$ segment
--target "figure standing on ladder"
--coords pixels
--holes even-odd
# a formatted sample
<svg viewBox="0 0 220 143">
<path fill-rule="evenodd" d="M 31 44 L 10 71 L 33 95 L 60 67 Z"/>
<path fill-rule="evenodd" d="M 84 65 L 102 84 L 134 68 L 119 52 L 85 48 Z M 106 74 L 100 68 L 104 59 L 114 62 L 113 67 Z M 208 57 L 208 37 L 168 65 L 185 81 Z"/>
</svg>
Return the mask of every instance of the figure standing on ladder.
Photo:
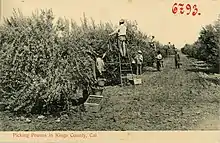
<svg viewBox="0 0 220 143">
<path fill-rule="evenodd" d="M 127 28 L 124 23 L 125 23 L 123 19 L 122 18 L 119 22 L 119 26 L 115 31 L 108 35 L 111 36 L 115 34 L 118 34 L 117 40 L 118 42 L 118 46 L 122 57 L 125 58 L 126 56 L 127 49 L 126 48 L 126 34 Z"/>
</svg>

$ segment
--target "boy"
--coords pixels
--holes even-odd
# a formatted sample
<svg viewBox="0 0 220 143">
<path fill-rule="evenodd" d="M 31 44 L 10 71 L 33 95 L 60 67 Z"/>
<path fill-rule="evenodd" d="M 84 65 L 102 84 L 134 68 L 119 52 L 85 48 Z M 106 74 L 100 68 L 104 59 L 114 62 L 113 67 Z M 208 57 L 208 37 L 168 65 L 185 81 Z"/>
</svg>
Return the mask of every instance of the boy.
<svg viewBox="0 0 220 143">
<path fill-rule="evenodd" d="M 135 58 L 136 64 L 136 74 L 138 75 L 142 74 L 142 68 L 143 58 L 142 53 L 139 49 L 138 53 Z"/>
<path fill-rule="evenodd" d="M 115 34 L 118 34 L 118 46 L 121 53 L 122 57 L 125 57 L 126 55 L 126 44 L 125 46 L 126 42 L 126 34 L 127 28 L 124 23 L 124 21 L 122 18 L 119 22 L 119 26 L 115 31 L 108 35 L 111 36 Z"/>
<path fill-rule="evenodd" d="M 132 66 L 132 72 L 135 73 L 136 69 L 136 63 L 134 57 L 135 57 L 134 55 L 131 61 L 133 62 L 131 62 Z"/>
</svg>

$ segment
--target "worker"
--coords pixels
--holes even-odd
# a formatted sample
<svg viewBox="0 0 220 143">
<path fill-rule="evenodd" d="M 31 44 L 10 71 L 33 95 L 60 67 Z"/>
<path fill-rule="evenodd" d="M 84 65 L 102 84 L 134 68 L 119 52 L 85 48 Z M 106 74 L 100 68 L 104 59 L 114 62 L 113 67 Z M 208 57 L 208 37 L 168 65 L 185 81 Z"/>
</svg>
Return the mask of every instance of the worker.
<svg viewBox="0 0 220 143">
<path fill-rule="evenodd" d="M 136 63 L 134 58 L 136 57 L 134 56 L 131 61 L 133 62 L 131 62 L 132 66 L 132 73 L 135 73 L 136 71 Z"/>
<path fill-rule="evenodd" d="M 108 35 L 111 36 L 115 34 L 117 34 L 118 38 L 117 36 L 118 45 L 120 52 L 122 56 L 122 57 L 126 57 L 126 51 L 127 53 L 126 44 L 126 36 L 127 26 L 126 28 L 125 23 L 123 19 L 122 18 L 119 22 L 119 26 L 115 31 Z"/>
<path fill-rule="evenodd" d="M 142 51 L 138 50 L 138 54 L 135 56 L 136 70 L 136 74 L 138 75 L 142 74 L 142 68 L 143 60 Z"/>
<path fill-rule="evenodd" d="M 103 77 L 103 72 L 106 70 L 104 68 L 105 64 L 103 59 L 104 59 L 107 53 L 107 50 L 104 54 L 98 53 L 97 52 L 96 61 L 96 65 L 98 72 L 98 77 Z"/>
<path fill-rule="evenodd" d="M 103 58 L 104 59 L 107 53 L 107 51 L 103 54 L 101 54 L 101 52 L 96 53 L 95 51 L 88 51 L 90 50 L 86 51 L 88 55 L 89 54 L 92 58 L 92 60 L 93 58 L 95 62 L 95 66 L 97 70 L 94 71 L 96 71 L 94 77 L 95 75 L 95 79 L 96 79 L 96 75 L 97 73 L 97 77 L 103 77 L 103 72 L 105 71 L 104 66 L 105 66 L 104 62 Z"/>
<path fill-rule="evenodd" d="M 161 65 L 161 61 L 163 58 L 160 51 L 157 52 L 156 60 L 157 70 L 160 71 Z"/>
<path fill-rule="evenodd" d="M 102 58 L 101 57 L 97 57 L 96 60 L 96 66 L 100 76 L 102 76 L 102 72 L 104 71 L 104 62 Z"/>
<path fill-rule="evenodd" d="M 168 44 L 166 50 L 166 55 L 167 57 L 169 53 L 168 52 L 171 48 L 171 42 L 168 42 Z"/>
<path fill-rule="evenodd" d="M 150 43 L 150 47 L 154 49 L 156 52 L 156 45 L 154 40 L 155 36 L 152 36 Z"/>
<path fill-rule="evenodd" d="M 180 56 L 178 52 L 177 51 L 176 49 L 175 52 L 175 57 L 174 55 L 175 61 L 175 66 L 176 68 L 180 68 Z"/>
</svg>

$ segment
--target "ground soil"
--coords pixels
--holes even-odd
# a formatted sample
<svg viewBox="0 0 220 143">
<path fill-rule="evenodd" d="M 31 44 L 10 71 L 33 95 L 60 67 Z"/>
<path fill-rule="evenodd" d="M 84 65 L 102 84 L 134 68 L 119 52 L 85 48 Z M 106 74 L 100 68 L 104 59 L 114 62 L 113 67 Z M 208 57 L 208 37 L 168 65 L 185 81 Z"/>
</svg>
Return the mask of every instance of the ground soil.
<svg viewBox="0 0 220 143">
<path fill-rule="evenodd" d="M 171 56 L 164 61 L 164 67 L 161 72 L 158 72 L 153 68 L 146 67 L 146 72 L 141 77 L 143 82 L 142 85 L 122 87 L 116 86 L 107 87 L 103 93 L 104 98 L 101 106 L 101 110 L 97 113 L 89 113 L 91 112 L 80 113 L 73 110 L 71 115 L 58 117 L 60 118 L 60 122 L 56 122 L 57 117 L 48 116 L 42 119 L 37 119 L 37 115 L 30 118 L 31 122 L 27 123 L 26 121 L 7 112 L 0 112 L 0 129 L 3 131 L 34 131 L 38 130 L 42 131 L 61 130 L 115 130 L 119 131 L 132 130 L 140 131 L 145 130 L 145 131 L 156 130 L 219 130 L 220 120 L 219 121 L 220 111 L 220 86 L 204 79 L 199 75 L 199 71 L 193 70 L 193 61 L 189 59 L 184 55 L 181 56 L 182 65 L 180 69 L 175 69 L 174 58 Z"/>
</svg>

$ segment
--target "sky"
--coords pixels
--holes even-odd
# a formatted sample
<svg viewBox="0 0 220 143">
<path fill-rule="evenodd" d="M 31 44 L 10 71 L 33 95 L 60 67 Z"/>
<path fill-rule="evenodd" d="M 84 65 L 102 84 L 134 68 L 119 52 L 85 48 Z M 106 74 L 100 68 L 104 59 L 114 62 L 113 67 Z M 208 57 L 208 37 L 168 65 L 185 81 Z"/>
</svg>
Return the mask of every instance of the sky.
<svg viewBox="0 0 220 143">
<path fill-rule="evenodd" d="M 150 35 L 154 35 L 156 40 L 160 41 L 162 44 L 166 44 L 170 41 L 171 43 L 176 45 L 177 48 L 182 48 L 186 42 L 190 44 L 197 40 L 200 31 L 202 27 L 208 24 L 212 24 L 217 19 L 220 12 L 220 0 L 61 0 L 3 0 L 3 16 L 6 17 L 11 16 L 13 8 L 20 8 L 24 15 L 29 15 L 37 9 L 47 9 L 52 8 L 52 9 L 56 17 L 63 17 L 70 18 L 80 24 L 80 18 L 82 18 L 84 11 L 87 17 L 92 17 L 98 24 L 100 21 L 104 22 L 108 22 L 110 21 L 114 24 L 118 24 L 118 21 L 122 18 L 137 21 L 139 30 L 140 30 Z M 197 5 L 198 10 L 201 15 L 191 16 L 193 15 L 180 14 L 176 14 L 176 15 L 172 13 L 172 7 L 175 2 L 186 4 Z"/>
</svg>

